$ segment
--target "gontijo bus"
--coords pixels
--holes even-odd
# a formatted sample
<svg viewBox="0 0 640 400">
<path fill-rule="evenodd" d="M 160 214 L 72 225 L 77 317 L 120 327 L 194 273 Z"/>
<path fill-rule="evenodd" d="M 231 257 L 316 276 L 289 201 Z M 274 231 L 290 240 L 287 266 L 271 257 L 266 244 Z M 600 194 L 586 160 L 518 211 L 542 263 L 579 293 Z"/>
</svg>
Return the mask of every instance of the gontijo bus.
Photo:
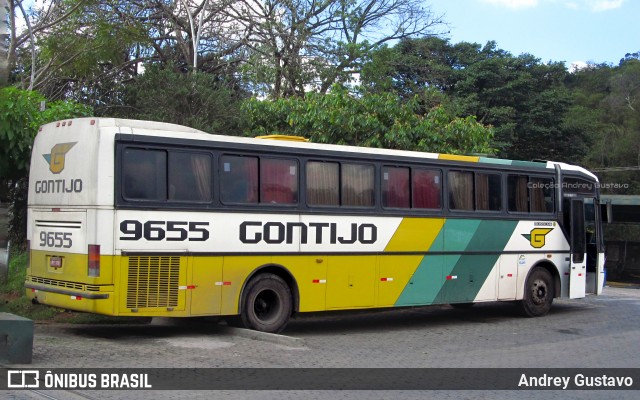
<svg viewBox="0 0 640 400">
<path fill-rule="evenodd" d="M 488 158 L 318 144 L 296 141 L 216 136 L 173 124 L 105 118 L 86 118 L 49 123 L 40 129 L 33 147 L 29 188 L 28 223 L 30 262 L 25 285 L 28 297 L 35 302 L 68 309 L 117 316 L 224 316 L 251 329 L 280 332 L 293 314 L 318 311 L 448 304 L 465 306 L 486 301 L 519 301 L 526 316 L 541 316 L 548 312 L 554 298 L 583 298 L 587 293 L 600 294 L 603 286 L 603 245 L 596 177 L 583 168 L 555 162 L 523 162 Z"/>
</svg>

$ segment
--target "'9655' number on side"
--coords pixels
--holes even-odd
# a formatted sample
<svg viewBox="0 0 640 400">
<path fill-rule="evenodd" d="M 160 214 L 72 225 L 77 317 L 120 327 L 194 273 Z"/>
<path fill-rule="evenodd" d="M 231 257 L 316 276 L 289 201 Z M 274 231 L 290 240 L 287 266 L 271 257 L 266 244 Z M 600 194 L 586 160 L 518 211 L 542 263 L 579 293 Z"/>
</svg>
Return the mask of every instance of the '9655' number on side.
<svg viewBox="0 0 640 400">
<path fill-rule="evenodd" d="M 148 221 L 144 223 L 136 220 L 125 220 L 120 223 L 120 230 L 122 234 L 120 240 L 136 241 L 143 238 L 148 241 L 206 241 L 209 237 L 209 230 L 205 227 L 210 226 L 208 222 L 161 221 Z"/>
</svg>

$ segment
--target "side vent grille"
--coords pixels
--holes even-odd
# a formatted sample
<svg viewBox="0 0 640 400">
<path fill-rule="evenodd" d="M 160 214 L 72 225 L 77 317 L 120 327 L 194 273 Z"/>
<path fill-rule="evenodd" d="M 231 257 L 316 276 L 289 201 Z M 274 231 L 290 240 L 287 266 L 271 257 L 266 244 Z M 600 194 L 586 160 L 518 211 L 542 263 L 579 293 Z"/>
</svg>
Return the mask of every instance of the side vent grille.
<svg viewBox="0 0 640 400">
<path fill-rule="evenodd" d="M 129 257 L 128 270 L 127 308 L 137 309 L 142 308 L 159 308 L 176 307 L 178 304 L 180 261 L 180 257 L 166 256 L 142 256 L 138 257 Z"/>
<path fill-rule="evenodd" d="M 43 284 L 53 286 L 64 288 L 80 290 L 85 290 L 85 285 L 78 283 L 63 281 L 51 279 L 43 278 L 33 276 L 29 278 L 31 282 Z M 99 287 L 98 290 L 99 292 Z"/>
</svg>

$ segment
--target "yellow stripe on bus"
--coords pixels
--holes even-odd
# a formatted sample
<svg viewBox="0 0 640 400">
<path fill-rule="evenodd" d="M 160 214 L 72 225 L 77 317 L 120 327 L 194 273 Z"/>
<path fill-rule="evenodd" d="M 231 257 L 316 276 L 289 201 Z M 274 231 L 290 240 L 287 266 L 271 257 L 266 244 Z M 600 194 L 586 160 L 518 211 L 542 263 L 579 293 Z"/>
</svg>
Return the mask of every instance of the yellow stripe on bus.
<svg viewBox="0 0 640 400">
<path fill-rule="evenodd" d="M 438 158 L 444 160 L 460 161 L 471 162 L 479 162 L 480 157 L 478 156 L 470 156 L 458 155 L 444 154 L 440 154 Z"/>
<path fill-rule="evenodd" d="M 427 252 L 440 232 L 446 219 L 440 218 L 403 218 L 403 219 L 390 241 L 385 248 L 385 252 Z"/>
</svg>

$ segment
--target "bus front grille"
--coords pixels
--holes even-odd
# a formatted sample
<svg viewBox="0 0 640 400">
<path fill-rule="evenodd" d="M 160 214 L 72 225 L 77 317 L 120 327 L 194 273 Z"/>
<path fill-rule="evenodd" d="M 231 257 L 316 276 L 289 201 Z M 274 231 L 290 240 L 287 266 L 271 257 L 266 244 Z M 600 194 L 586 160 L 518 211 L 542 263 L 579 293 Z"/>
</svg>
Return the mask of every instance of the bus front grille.
<svg viewBox="0 0 640 400">
<path fill-rule="evenodd" d="M 129 256 L 128 267 L 127 308 L 135 309 L 144 308 L 159 308 L 176 307 L 178 304 L 180 261 L 180 257 L 168 256 Z"/>
</svg>

